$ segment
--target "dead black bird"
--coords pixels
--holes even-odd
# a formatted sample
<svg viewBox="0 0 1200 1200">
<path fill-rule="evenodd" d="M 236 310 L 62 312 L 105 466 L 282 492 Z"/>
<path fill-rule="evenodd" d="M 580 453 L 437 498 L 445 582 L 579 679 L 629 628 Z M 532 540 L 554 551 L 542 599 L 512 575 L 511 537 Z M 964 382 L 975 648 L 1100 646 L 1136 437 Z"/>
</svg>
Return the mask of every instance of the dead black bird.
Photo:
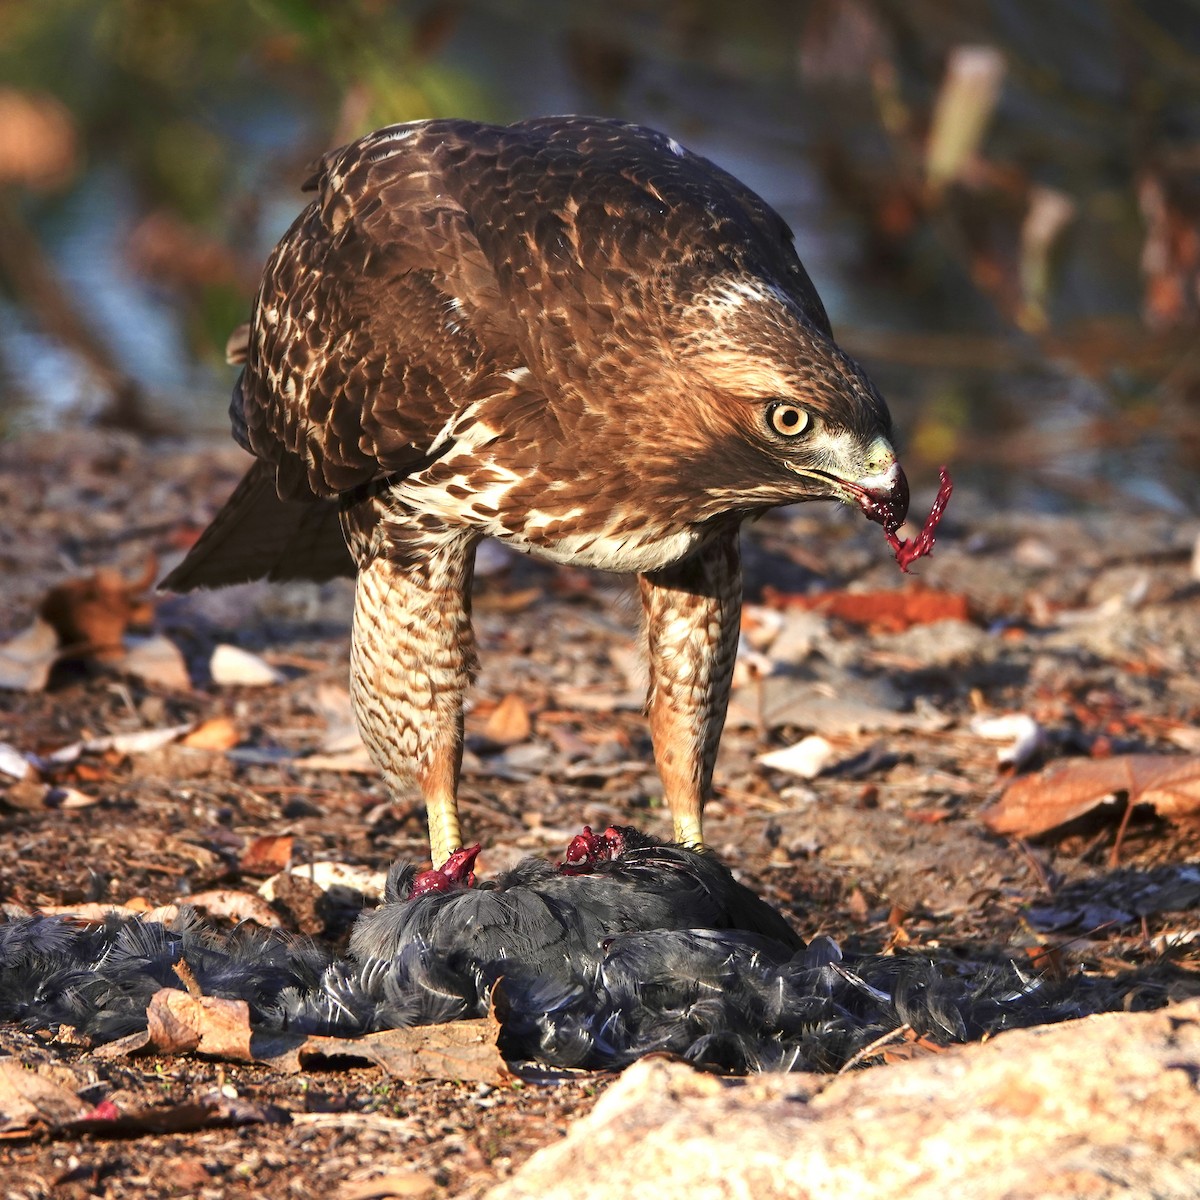
<svg viewBox="0 0 1200 1200">
<path fill-rule="evenodd" d="M 903 1024 L 944 1041 L 1095 1011 L 1102 1001 L 1081 978 L 1056 986 L 1006 965 L 953 972 L 918 956 L 865 956 L 849 965 L 832 939 L 818 938 L 806 946 L 779 913 L 739 883 L 711 853 L 670 845 L 624 828 L 576 840 L 566 862 L 557 866 L 530 858 L 496 880 L 469 887 L 470 851 L 440 884 L 399 863 L 390 873 L 385 903 L 358 918 L 347 957 L 337 959 L 308 942 L 246 926 L 219 934 L 191 915 L 169 926 L 117 918 L 97 927 L 78 927 L 59 918 L 25 917 L 0 925 L 0 1018 L 40 1029 L 67 1023 L 99 1041 L 144 1028 L 146 1004 L 159 987 L 181 986 L 174 966 L 184 960 L 205 994 L 246 1000 L 258 1031 L 349 1035 L 482 1015 L 496 986 L 505 1057 L 568 1066 L 616 1067 L 652 1051 L 669 1051 L 722 1070 L 836 1069 L 882 1034 Z"/>
</svg>

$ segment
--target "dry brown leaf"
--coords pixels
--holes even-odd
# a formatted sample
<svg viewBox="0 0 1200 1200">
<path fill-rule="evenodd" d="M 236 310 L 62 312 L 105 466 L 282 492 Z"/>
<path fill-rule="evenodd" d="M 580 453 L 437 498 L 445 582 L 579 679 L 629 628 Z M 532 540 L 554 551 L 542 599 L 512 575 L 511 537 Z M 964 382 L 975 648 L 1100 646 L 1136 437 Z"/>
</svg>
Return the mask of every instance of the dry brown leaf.
<svg viewBox="0 0 1200 1200">
<path fill-rule="evenodd" d="M 343 1184 L 337 1195 L 337 1200 L 392 1200 L 397 1197 L 412 1200 L 431 1195 L 437 1191 L 436 1181 L 428 1175 L 407 1171 L 391 1171 L 366 1180 L 349 1181 Z"/>
<path fill-rule="evenodd" d="M 193 1051 L 222 1059 L 247 1062 L 252 1061 L 249 1007 L 245 1001 L 206 996 L 195 996 L 174 988 L 162 988 L 153 996 L 147 1009 L 147 1030 L 151 1043 L 161 1052 L 172 1053 Z"/>
<path fill-rule="evenodd" d="M 119 756 L 152 753 L 177 740 L 193 728 L 191 722 L 173 726 L 140 730 L 132 732 L 82 740 L 63 746 L 44 756 L 44 761 L 52 767 L 62 767 L 74 764 L 85 754 L 105 754 L 114 753 Z"/>
<path fill-rule="evenodd" d="M 490 1013 L 484 1018 L 379 1032 L 359 1038 L 311 1037 L 298 1047 L 273 1061 L 282 1068 L 296 1072 L 308 1069 L 315 1060 L 364 1060 L 379 1066 L 390 1075 L 407 1080 L 439 1080 L 480 1082 L 497 1085 L 509 1082 L 512 1077 L 496 1044 L 501 1025 Z"/>
<path fill-rule="evenodd" d="M 257 838 L 246 847 L 239 859 L 240 870 L 246 874 L 262 876 L 272 875 L 285 869 L 290 864 L 295 838 L 291 835 L 271 835 Z"/>
<path fill-rule="evenodd" d="M 147 624 L 153 616 L 153 605 L 141 596 L 152 584 L 157 574 L 157 562 L 151 558 L 140 579 L 128 581 L 117 571 L 103 567 L 90 576 L 69 580 L 51 589 L 40 604 L 39 615 L 55 629 L 61 646 L 75 653 L 87 653 L 99 658 L 119 658 L 125 653 L 122 643 L 123 632 L 132 624 Z"/>
<path fill-rule="evenodd" d="M 168 925 L 179 917 L 179 906 L 172 904 L 147 909 L 143 900 L 140 906 L 136 904 L 127 905 L 90 902 L 73 905 L 39 905 L 36 911 L 42 915 L 52 915 L 63 916 L 77 924 L 102 924 L 111 917 L 136 917 L 148 922 L 155 922 Z"/>
<path fill-rule="evenodd" d="M 266 902 L 256 895 L 230 889 L 214 889 L 187 896 L 183 901 L 214 916 L 240 921 L 252 920 L 267 928 L 280 927 L 280 918 Z"/>
<path fill-rule="evenodd" d="M 532 732 L 532 721 L 528 708 L 519 695 L 510 693 L 501 700 L 488 719 L 483 731 L 484 738 L 495 744 L 503 746 L 514 745 L 528 739 Z"/>
<path fill-rule="evenodd" d="M 276 899 L 277 888 L 284 882 L 283 876 L 290 874 L 297 876 L 324 892 L 351 892 L 376 901 L 383 899 L 387 873 L 380 871 L 373 871 L 365 867 L 346 863 L 318 860 L 278 873 L 267 880 L 259 887 L 258 894 L 270 903 Z"/>
<path fill-rule="evenodd" d="M 982 822 L 993 832 L 1035 838 L 1091 812 L 1117 794 L 1126 794 L 1130 805 L 1148 804 L 1167 820 L 1190 817 L 1200 813 L 1200 755 L 1175 756 L 1136 754 L 1099 759 L 1071 759 L 1057 762 L 1037 774 L 1016 779 L 996 804 L 981 814 Z"/>
<path fill-rule="evenodd" d="M 233 720 L 227 717 L 218 717 L 204 721 L 181 740 L 180 744 L 188 748 L 221 751 L 230 749 L 237 745 L 241 739 L 241 734 Z"/>
<path fill-rule="evenodd" d="M 813 595 L 786 593 L 767 587 L 763 588 L 764 600 L 774 607 L 808 610 L 835 617 L 849 623 L 887 632 L 902 632 L 914 626 L 948 620 L 970 621 L 969 601 L 965 595 L 928 588 L 914 584 L 902 589 L 871 592 L 830 591 Z"/>
<path fill-rule="evenodd" d="M 1135 802 L 1153 806 L 1158 815 L 1169 820 L 1192 817 L 1200 812 L 1200 756 L 1189 756 L 1187 760 L 1163 759 L 1157 769 L 1142 775 L 1139 780 L 1142 786 Z"/>
<path fill-rule="evenodd" d="M 18 781 L 34 777 L 34 771 L 29 758 L 14 746 L 7 743 L 0 743 L 0 782 Z"/>
<path fill-rule="evenodd" d="M 354 749 L 336 753 L 317 753 L 293 760 L 292 766 L 305 770 L 345 773 L 378 774 L 379 768 L 372 760 L 365 745 L 360 745 Z"/>
<path fill-rule="evenodd" d="M 16 691 L 37 692 L 44 690 L 52 668 L 60 653 L 58 636 L 51 625 L 39 617 L 27 628 L 0 646 L 0 689 Z"/>
<path fill-rule="evenodd" d="M 70 1089 L 29 1068 L 15 1057 L 0 1058 L 0 1133 L 26 1129 L 35 1124 L 57 1125 L 80 1117 L 92 1107 L 83 1101 Z"/>
<path fill-rule="evenodd" d="M 46 808 L 46 798 L 53 789 L 48 785 L 28 778 L 11 784 L 0 795 L 5 807 L 26 811 L 40 811 Z"/>
<path fill-rule="evenodd" d="M 175 643 L 161 634 L 145 638 L 125 638 L 123 642 L 124 654 L 116 664 L 123 673 L 134 676 L 149 684 L 169 690 L 184 691 L 191 689 L 191 681 L 183 655 Z"/>
</svg>

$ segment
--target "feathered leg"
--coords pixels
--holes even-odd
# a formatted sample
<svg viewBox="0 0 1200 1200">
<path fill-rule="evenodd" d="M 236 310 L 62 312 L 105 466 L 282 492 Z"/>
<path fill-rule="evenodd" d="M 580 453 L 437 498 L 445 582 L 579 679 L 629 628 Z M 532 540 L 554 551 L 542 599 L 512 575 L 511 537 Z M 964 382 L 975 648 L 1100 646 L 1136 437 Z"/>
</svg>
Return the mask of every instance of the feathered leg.
<svg viewBox="0 0 1200 1200">
<path fill-rule="evenodd" d="M 647 617 L 650 676 L 648 707 L 655 757 L 673 819 L 675 841 L 691 845 L 702 844 L 702 808 L 708 793 L 727 708 L 738 639 L 742 588 L 737 527 L 722 532 L 685 561 L 641 576 L 640 586 Z"/>
<path fill-rule="evenodd" d="M 470 615 L 470 598 L 475 542 L 465 531 L 446 530 L 434 539 L 423 538 L 420 555 L 390 556 L 386 550 L 369 559 L 358 573 L 351 650 L 351 697 L 362 738 L 393 791 L 417 782 L 427 806 L 432 863 L 437 868 L 462 844 L 456 798 L 461 763 L 464 694 L 475 669 L 475 657 Z"/>
</svg>

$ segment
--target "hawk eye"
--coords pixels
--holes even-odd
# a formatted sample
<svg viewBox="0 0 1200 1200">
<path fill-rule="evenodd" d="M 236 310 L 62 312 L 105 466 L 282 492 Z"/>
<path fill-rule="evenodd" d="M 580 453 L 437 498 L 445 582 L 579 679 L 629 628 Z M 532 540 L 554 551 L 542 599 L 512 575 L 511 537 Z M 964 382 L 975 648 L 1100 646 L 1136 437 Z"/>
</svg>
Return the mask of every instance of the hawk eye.
<svg viewBox="0 0 1200 1200">
<path fill-rule="evenodd" d="M 788 402 L 775 402 L 769 408 L 767 414 L 768 423 L 774 432 L 787 437 L 799 435 L 807 429 L 810 423 L 810 418 L 808 412 Z"/>
</svg>

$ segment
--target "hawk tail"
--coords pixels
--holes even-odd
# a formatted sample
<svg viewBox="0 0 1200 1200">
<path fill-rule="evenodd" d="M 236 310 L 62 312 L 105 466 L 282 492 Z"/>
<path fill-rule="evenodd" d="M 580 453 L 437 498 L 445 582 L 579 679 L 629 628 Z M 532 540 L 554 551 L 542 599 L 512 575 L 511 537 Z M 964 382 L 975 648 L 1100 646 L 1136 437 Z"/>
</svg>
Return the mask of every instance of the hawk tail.
<svg viewBox="0 0 1200 1200">
<path fill-rule="evenodd" d="M 159 589 L 180 592 L 263 579 L 274 581 L 305 580 L 321 581 L 355 574 L 355 568 L 341 531 L 338 503 L 319 499 L 283 500 L 277 495 L 274 468 L 260 460 L 253 465 L 180 564 L 159 585 Z"/>
</svg>

